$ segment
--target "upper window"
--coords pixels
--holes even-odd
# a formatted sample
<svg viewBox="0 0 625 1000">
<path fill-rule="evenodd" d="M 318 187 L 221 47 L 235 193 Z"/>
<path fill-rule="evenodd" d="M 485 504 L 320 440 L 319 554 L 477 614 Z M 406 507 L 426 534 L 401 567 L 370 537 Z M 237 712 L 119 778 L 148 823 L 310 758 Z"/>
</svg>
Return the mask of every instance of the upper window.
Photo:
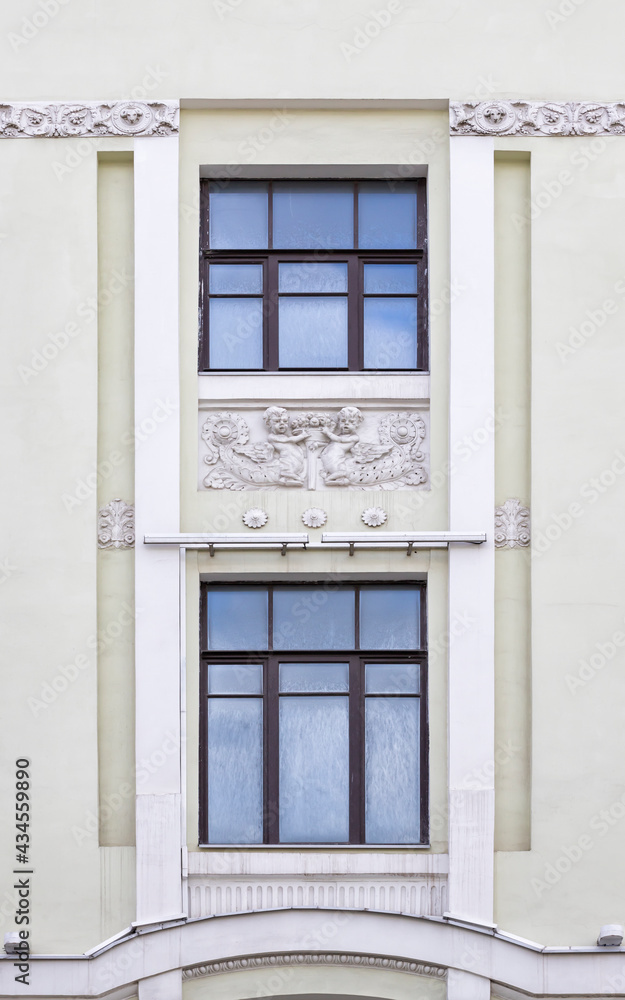
<svg viewBox="0 0 625 1000">
<path fill-rule="evenodd" d="M 204 586 L 201 680 L 200 838 L 203 844 L 419 844 L 427 841 L 427 774 L 426 659 L 423 644 L 425 615 L 423 585 L 298 585 L 284 586 Z"/>
<path fill-rule="evenodd" d="M 427 370 L 427 284 L 425 180 L 397 182 L 373 181 L 202 181 L 202 323 L 200 370 Z"/>
</svg>

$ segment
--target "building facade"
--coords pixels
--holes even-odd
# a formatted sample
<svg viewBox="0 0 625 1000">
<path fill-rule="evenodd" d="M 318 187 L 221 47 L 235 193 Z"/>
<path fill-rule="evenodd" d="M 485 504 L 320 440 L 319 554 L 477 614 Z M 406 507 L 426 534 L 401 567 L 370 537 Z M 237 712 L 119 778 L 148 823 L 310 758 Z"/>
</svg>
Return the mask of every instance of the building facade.
<svg viewBox="0 0 625 1000">
<path fill-rule="evenodd" d="M 1 569 L 6 688 L 2 734 L 2 995 L 190 1000 L 314 996 L 472 1000 L 625 995 L 623 825 L 625 818 L 622 649 L 625 644 L 620 525 L 625 454 L 621 425 L 625 102 L 619 64 L 623 12 L 606 0 L 603 20 L 585 3 L 402 0 L 379 5 L 261 0 L 74 6 L 66 0 L 21 1 L 3 13 L 4 54 L 0 111 L 0 251 L 3 277 L 4 535 Z"/>
</svg>

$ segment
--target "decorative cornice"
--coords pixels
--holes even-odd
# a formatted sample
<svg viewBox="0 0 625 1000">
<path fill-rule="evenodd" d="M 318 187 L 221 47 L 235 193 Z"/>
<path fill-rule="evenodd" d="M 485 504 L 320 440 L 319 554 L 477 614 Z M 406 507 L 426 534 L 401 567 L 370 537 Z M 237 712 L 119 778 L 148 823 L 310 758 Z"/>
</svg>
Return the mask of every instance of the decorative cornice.
<svg viewBox="0 0 625 1000">
<path fill-rule="evenodd" d="M 286 953 L 275 955 L 232 959 L 183 969 L 183 980 L 198 978 L 232 972 L 289 966 L 333 966 L 371 968 L 401 972 L 438 979 L 445 979 L 447 972 L 446 968 L 414 962 L 407 959 L 391 958 L 372 955 L 337 953 Z"/>
<path fill-rule="evenodd" d="M 130 101 L 47 103 L 0 103 L 0 138 L 38 137 L 49 138 L 56 137 L 165 136 L 177 133 L 179 129 L 179 106 L 177 102 L 149 102 L 129 100 Z"/>
<path fill-rule="evenodd" d="M 495 508 L 495 532 L 494 539 L 496 548 L 528 547 L 530 543 L 530 509 L 524 506 L 519 499 L 512 498 L 505 501 L 504 504 Z"/>
<path fill-rule="evenodd" d="M 480 102 L 450 102 L 450 135 L 508 136 L 576 136 L 625 135 L 625 102 L 604 103 L 584 102 L 546 102 L 491 100 Z"/>
</svg>

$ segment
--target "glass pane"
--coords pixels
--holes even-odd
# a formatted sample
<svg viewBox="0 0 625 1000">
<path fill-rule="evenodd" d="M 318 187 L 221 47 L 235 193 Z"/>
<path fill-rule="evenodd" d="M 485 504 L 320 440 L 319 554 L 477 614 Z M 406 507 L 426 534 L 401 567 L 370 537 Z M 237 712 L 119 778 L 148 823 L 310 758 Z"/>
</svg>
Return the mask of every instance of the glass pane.
<svg viewBox="0 0 625 1000">
<path fill-rule="evenodd" d="M 417 298 L 364 298 L 364 368 L 388 368 L 415 369 L 417 364 Z"/>
<path fill-rule="evenodd" d="M 295 298 L 281 298 L 279 302 L 279 366 L 285 368 L 339 368 L 347 366 L 347 297 L 328 298 L 303 296 Z"/>
<path fill-rule="evenodd" d="M 349 686 L 348 663 L 300 663 L 296 664 L 280 663 L 279 668 L 279 692 L 348 692 Z"/>
<path fill-rule="evenodd" d="M 211 368 L 222 369 L 259 369 L 263 367 L 263 330 L 262 299 L 246 299 L 225 298 L 209 300 L 209 363 Z"/>
<path fill-rule="evenodd" d="M 208 664 L 208 694 L 262 694 L 262 667 L 259 663 L 254 665 L 230 664 Z"/>
<path fill-rule="evenodd" d="M 416 184 L 394 184 L 392 189 L 385 181 L 360 183 L 358 200 L 359 236 L 359 247 L 367 249 L 413 249 L 417 247 L 417 217 Z"/>
<path fill-rule="evenodd" d="M 268 205 L 267 182 L 246 182 L 244 183 L 232 183 L 223 188 L 219 183 L 210 183 L 209 194 L 209 241 L 212 249 L 259 249 L 268 247 Z"/>
<path fill-rule="evenodd" d="M 263 804 L 262 699 L 222 698 L 209 700 L 207 741 L 208 753 L 208 836 L 211 843 L 237 844 L 263 843 Z"/>
<path fill-rule="evenodd" d="M 347 292 L 347 263 L 319 263 L 307 261 L 294 263 L 279 263 L 279 292 Z"/>
<path fill-rule="evenodd" d="M 365 703 L 365 815 L 366 843 L 393 844 L 420 843 L 419 722 L 419 698 L 368 698 Z"/>
<path fill-rule="evenodd" d="M 281 697 L 279 713 L 280 740 L 279 763 L 279 783 L 280 841 L 302 843 L 335 842 L 349 842 L 349 770 L 348 697 Z"/>
<path fill-rule="evenodd" d="M 274 588 L 273 612 L 274 649 L 338 649 L 342 650 L 354 648 L 355 626 L 355 601 L 353 588 L 329 591 L 320 586 L 313 588 Z"/>
<path fill-rule="evenodd" d="M 376 265 L 364 264 L 364 292 L 382 294 L 413 293 L 417 293 L 417 265 L 411 264 L 392 264 Z"/>
<path fill-rule="evenodd" d="M 248 264 L 244 265 L 228 264 L 214 264 L 209 266 L 209 292 L 215 294 L 262 294 L 263 288 L 263 269 L 261 264 Z"/>
<path fill-rule="evenodd" d="M 266 589 L 257 588 L 253 589 L 225 588 L 217 590 L 209 590 L 207 597 L 208 625 L 208 648 L 222 650 L 267 650 L 268 634 L 268 595 Z"/>
<path fill-rule="evenodd" d="M 370 694 L 419 694 L 420 668 L 417 664 L 366 664 L 365 669 L 365 693 Z"/>
<path fill-rule="evenodd" d="M 420 592 L 418 588 L 406 587 L 361 587 L 360 602 L 360 649 L 414 649 L 420 647 Z"/>
<path fill-rule="evenodd" d="M 330 249 L 353 248 L 353 184 L 318 182 L 276 182 L 273 186 L 273 247 L 283 249 L 291 248 L 304 249 L 326 248 Z"/>
</svg>

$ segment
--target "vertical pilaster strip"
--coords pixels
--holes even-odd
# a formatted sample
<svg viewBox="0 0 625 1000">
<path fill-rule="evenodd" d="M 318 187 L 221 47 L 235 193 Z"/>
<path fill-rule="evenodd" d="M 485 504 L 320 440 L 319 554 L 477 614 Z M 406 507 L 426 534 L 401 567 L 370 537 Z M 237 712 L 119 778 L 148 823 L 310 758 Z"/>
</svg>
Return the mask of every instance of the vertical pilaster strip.
<svg viewBox="0 0 625 1000">
<path fill-rule="evenodd" d="M 180 525 L 178 315 L 178 137 L 171 137 L 137 139 L 135 145 L 135 488 L 136 510 L 135 590 L 136 604 L 136 755 L 137 781 L 136 838 L 137 854 L 137 921 L 150 921 L 181 912 L 179 620 L 179 560 L 177 548 L 144 546 L 144 534 L 177 531 Z"/>
<path fill-rule="evenodd" d="M 450 530 L 460 532 L 487 530 L 487 543 L 479 546 L 451 546 L 449 554 L 449 619 L 450 627 L 448 736 L 449 746 L 449 905 L 451 913 L 470 917 L 476 921 L 491 922 L 493 911 L 494 782 L 494 578 L 493 510 L 494 504 L 494 434 L 498 417 L 494 411 L 494 152 L 492 139 L 478 137 L 451 137 L 450 154 L 451 279 L 462 291 L 451 304 L 450 393 L 450 439 L 452 470 L 450 477 Z"/>
</svg>

